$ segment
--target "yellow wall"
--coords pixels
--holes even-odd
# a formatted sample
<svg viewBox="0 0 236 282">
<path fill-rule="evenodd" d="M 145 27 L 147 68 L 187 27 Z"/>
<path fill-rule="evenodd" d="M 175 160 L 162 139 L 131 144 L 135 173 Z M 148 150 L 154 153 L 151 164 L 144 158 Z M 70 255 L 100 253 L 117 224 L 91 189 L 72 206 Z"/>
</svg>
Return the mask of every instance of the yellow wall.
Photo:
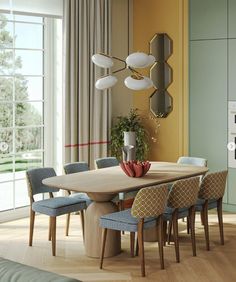
<svg viewBox="0 0 236 282">
<path fill-rule="evenodd" d="M 188 152 L 188 87 L 187 83 L 188 79 L 187 60 L 188 56 L 187 49 L 188 43 L 187 17 L 188 13 L 187 0 L 133 0 L 133 51 L 140 51 L 149 52 L 149 47 L 148 43 L 155 33 L 167 33 L 173 41 L 173 53 L 168 61 L 173 70 L 173 81 L 168 90 L 173 98 L 173 110 L 167 118 L 159 119 L 160 125 L 157 133 L 155 133 L 156 126 L 154 121 L 149 118 L 149 97 L 153 91 L 153 89 L 145 91 L 137 91 L 133 96 L 134 107 L 140 108 L 142 114 L 145 118 L 145 126 L 147 127 L 151 137 L 157 138 L 156 142 L 151 141 L 150 146 L 150 153 L 149 160 L 176 161 L 180 155 L 186 155 Z"/>
</svg>

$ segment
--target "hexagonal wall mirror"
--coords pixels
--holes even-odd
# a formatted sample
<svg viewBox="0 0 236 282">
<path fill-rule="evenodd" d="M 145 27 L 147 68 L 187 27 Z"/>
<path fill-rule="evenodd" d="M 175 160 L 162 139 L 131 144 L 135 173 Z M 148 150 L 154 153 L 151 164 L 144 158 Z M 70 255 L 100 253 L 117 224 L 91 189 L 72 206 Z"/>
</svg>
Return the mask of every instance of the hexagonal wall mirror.
<svg viewBox="0 0 236 282">
<path fill-rule="evenodd" d="M 150 111 L 157 117 L 167 117 L 170 112 L 172 111 L 173 107 L 173 100 L 171 96 L 167 91 L 167 89 L 172 82 L 173 73 L 172 69 L 167 62 L 168 58 L 172 55 L 172 41 L 169 36 L 165 33 L 160 33 L 154 35 L 149 44 L 150 52 L 156 59 L 156 63 L 152 67 L 150 70 L 150 77 L 152 80 L 156 89 L 150 97 L 149 102 L 150 100 Z"/>
<path fill-rule="evenodd" d="M 152 80 L 154 84 L 155 88 L 160 89 L 167 89 L 172 82 L 172 68 L 166 62 L 164 63 L 158 63 L 158 62 L 154 64 L 150 70 L 150 77 Z"/>
<path fill-rule="evenodd" d="M 150 53 L 155 57 L 158 62 L 164 62 L 168 60 L 172 53 L 172 41 L 169 36 L 165 33 L 157 33 L 159 34 L 155 34 L 153 38 L 151 40 L 149 44 L 150 46 Z"/>
<path fill-rule="evenodd" d="M 168 116 L 168 115 L 172 110 L 173 99 L 172 98 L 168 92 L 164 90 L 156 90 L 150 97 L 150 110 L 153 114 L 154 115 L 159 118 L 164 118 Z"/>
</svg>

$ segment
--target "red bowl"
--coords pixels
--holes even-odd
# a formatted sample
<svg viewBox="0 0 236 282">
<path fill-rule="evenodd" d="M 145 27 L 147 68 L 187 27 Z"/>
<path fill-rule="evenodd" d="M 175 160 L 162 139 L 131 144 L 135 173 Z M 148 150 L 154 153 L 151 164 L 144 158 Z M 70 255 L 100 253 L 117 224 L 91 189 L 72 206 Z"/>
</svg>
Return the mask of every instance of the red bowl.
<svg viewBox="0 0 236 282">
<path fill-rule="evenodd" d="M 150 169 L 151 163 L 148 161 L 142 161 L 144 162 L 138 161 L 122 161 L 120 164 L 120 166 L 127 176 L 132 177 L 141 177 L 145 175 L 148 171 Z"/>
</svg>

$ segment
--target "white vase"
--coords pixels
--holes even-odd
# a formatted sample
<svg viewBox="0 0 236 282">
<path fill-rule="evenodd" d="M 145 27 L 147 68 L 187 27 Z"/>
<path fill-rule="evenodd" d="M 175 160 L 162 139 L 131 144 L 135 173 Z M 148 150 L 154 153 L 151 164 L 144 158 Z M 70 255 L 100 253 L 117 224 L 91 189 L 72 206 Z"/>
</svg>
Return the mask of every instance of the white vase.
<svg viewBox="0 0 236 282">
<path fill-rule="evenodd" d="M 125 147 L 127 145 L 131 145 L 136 146 L 136 136 L 135 132 L 131 131 L 127 131 L 129 132 L 124 132 L 124 143 Z"/>
<path fill-rule="evenodd" d="M 127 161 L 128 160 L 135 160 L 136 158 L 136 136 L 135 132 L 131 131 L 127 131 L 129 132 L 124 132 L 124 147 L 125 147 L 127 151 L 130 145 L 131 146 L 129 152 L 126 152 L 128 157 Z M 124 159 L 124 154 L 123 157 Z"/>
</svg>

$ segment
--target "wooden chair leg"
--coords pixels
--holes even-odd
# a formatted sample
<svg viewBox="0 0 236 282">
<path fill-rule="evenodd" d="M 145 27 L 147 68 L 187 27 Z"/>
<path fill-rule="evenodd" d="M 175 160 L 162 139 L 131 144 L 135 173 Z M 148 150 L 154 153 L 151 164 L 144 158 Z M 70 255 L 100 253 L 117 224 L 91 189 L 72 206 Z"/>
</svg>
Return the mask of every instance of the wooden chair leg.
<svg viewBox="0 0 236 282">
<path fill-rule="evenodd" d="M 141 219 L 138 224 L 138 240 L 140 256 L 141 272 L 142 277 L 145 277 L 145 266 L 144 249 L 143 233 L 143 229 L 144 219 Z"/>
<path fill-rule="evenodd" d="M 163 221 L 163 246 L 166 246 L 167 236 L 167 221 Z"/>
<path fill-rule="evenodd" d="M 51 217 L 49 217 L 49 227 L 48 236 L 48 240 L 51 241 Z"/>
<path fill-rule="evenodd" d="M 136 251 L 135 255 L 138 256 L 139 256 L 139 248 L 138 239 L 137 237 L 136 244 Z"/>
<path fill-rule="evenodd" d="M 51 217 L 51 232 L 52 248 L 52 255 L 55 256 L 56 254 L 56 217 Z"/>
<path fill-rule="evenodd" d="M 187 220 L 187 234 L 190 234 L 190 219 L 188 215 Z"/>
<path fill-rule="evenodd" d="M 32 246 L 33 238 L 34 225 L 35 219 L 35 213 L 32 209 L 31 207 L 30 212 L 30 225 L 29 240 L 29 246 Z"/>
<path fill-rule="evenodd" d="M 159 235 L 158 233 L 159 239 L 158 237 L 159 253 L 161 269 L 164 269 L 164 261 L 163 244 L 163 217 L 161 214 L 158 219 L 158 231 Z"/>
<path fill-rule="evenodd" d="M 69 231 L 70 219 L 71 214 L 69 212 L 66 216 L 66 229 L 65 236 L 68 236 L 69 235 Z"/>
<path fill-rule="evenodd" d="M 203 209 L 204 225 L 205 238 L 206 242 L 206 250 L 208 251 L 210 250 L 209 235 L 208 217 L 208 201 L 207 199 L 203 205 Z"/>
<path fill-rule="evenodd" d="M 119 203 L 119 211 L 123 211 L 124 209 L 124 200 L 120 200 Z M 126 232 L 122 231 L 122 235 L 126 234 L 124 233 Z"/>
<path fill-rule="evenodd" d="M 180 261 L 179 247 L 178 230 L 178 209 L 176 209 L 172 215 L 173 232 L 174 236 L 175 251 L 176 257 L 176 262 L 179 263 Z"/>
<path fill-rule="evenodd" d="M 107 228 L 104 228 L 102 231 L 102 244 L 100 258 L 100 269 L 102 269 L 103 265 L 104 254 L 105 252 L 105 248 L 107 233 Z"/>
<path fill-rule="evenodd" d="M 82 230 L 83 240 L 84 242 L 84 232 L 85 234 L 84 229 L 84 210 L 82 210 L 80 212 L 81 224 Z"/>
<path fill-rule="evenodd" d="M 135 238 L 135 232 L 130 232 L 130 247 L 131 257 L 134 257 L 134 252 Z"/>
<path fill-rule="evenodd" d="M 190 206 L 189 212 L 189 216 L 188 218 L 191 232 L 191 236 L 192 248 L 193 256 L 196 256 L 196 247 L 195 230 L 195 208 L 193 205 L 191 208 Z"/>
<path fill-rule="evenodd" d="M 220 198 L 219 200 L 218 198 L 217 205 L 218 221 L 219 224 L 220 238 L 221 245 L 224 245 L 224 238 L 223 223 L 222 205 L 222 198 Z"/>
<path fill-rule="evenodd" d="M 119 203 L 119 210 L 122 211 L 124 210 L 124 200 L 120 200 Z"/>
<path fill-rule="evenodd" d="M 170 244 L 171 239 L 172 227 L 172 220 L 169 221 L 168 230 L 168 237 L 167 240 L 169 246 Z"/>
<path fill-rule="evenodd" d="M 202 209 L 200 213 L 201 221 L 201 225 L 204 225 L 204 214 Z"/>
</svg>

